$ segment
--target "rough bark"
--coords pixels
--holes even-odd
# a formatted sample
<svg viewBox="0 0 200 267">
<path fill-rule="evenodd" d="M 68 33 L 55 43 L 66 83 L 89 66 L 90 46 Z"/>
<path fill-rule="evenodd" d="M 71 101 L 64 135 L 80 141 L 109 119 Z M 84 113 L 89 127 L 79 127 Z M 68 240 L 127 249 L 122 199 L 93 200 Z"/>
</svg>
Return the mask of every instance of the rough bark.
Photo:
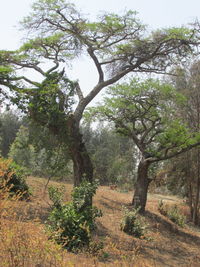
<svg viewBox="0 0 200 267">
<path fill-rule="evenodd" d="M 152 180 L 148 178 L 148 170 L 150 163 L 150 162 L 144 159 L 142 160 L 141 160 L 138 166 L 137 176 L 137 180 L 135 186 L 135 190 L 132 202 L 132 204 L 134 207 L 135 208 L 139 208 L 139 210 L 141 213 L 145 212 L 145 210 L 147 199 L 148 188 L 151 181 Z"/>
<path fill-rule="evenodd" d="M 79 122 L 78 124 L 72 115 L 68 121 L 67 125 L 69 138 L 69 151 L 70 151 L 73 163 L 74 175 L 74 185 L 77 186 L 85 179 L 90 182 L 94 181 L 93 180 L 93 168 L 91 160 L 85 145 L 83 141 L 82 135 L 80 132 Z"/>
</svg>

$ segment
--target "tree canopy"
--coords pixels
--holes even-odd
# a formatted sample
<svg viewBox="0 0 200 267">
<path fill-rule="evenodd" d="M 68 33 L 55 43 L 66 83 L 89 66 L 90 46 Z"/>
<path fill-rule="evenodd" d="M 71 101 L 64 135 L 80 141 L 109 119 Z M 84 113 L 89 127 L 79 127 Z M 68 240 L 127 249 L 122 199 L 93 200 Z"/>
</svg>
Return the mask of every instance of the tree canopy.
<svg viewBox="0 0 200 267">
<path fill-rule="evenodd" d="M 154 162 L 170 158 L 197 144 L 200 140 L 200 136 L 198 131 L 194 131 L 190 129 L 181 116 L 178 116 L 178 111 L 177 107 L 183 104 L 186 100 L 184 96 L 176 91 L 170 84 L 163 83 L 157 80 L 148 79 L 144 81 L 140 81 L 137 79 L 133 79 L 129 82 L 128 82 L 110 87 L 108 91 L 109 97 L 105 98 L 104 105 L 98 107 L 91 110 L 108 120 L 114 122 L 115 126 L 117 132 L 132 139 L 146 159 Z"/>
</svg>

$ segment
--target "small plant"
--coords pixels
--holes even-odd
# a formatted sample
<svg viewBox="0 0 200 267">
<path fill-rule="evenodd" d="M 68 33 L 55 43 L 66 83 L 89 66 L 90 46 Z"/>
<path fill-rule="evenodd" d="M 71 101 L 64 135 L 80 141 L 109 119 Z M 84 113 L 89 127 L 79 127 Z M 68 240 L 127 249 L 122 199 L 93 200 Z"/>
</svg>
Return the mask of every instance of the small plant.
<svg viewBox="0 0 200 267">
<path fill-rule="evenodd" d="M 101 241 L 91 241 L 89 244 L 89 248 L 88 246 L 87 251 L 90 255 L 95 256 L 99 256 L 103 253 L 102 252 L 104 245 L 105 244 Z"/>
<path fill-rule="evenodd" d="M 173 222 L 179 226 L 182 227 L 184 227 L 186 219 L 186 217 L 182 214 L 177 206 L 178 205 L 174 205 L 170 207 L 163 203 L 163 201 L 160 201 L 158 207 L 159 212 L 163 215 L 167 217 Z"/>
<path fill-rule="evenodd" d="M 144 221 L 142 217 L 138 214 L 139 209 L 132 209 L 130 212 L 127 208 L 126 210 L 125 208 L 124 217 L 121 224 L 121 230 L 125 232 L 138 238 L 142 238 L 146 234 L 146 230 L 147 226 Z"/>
<path fill-rule="evenodd" d="M 161 214 L 165 216 L 167 215 L 168 206 L 165 204 L 164 204 L 163 200 L 160 200 L 158 204 L 158 210 L 160 213 Z"/>
<path fill-rule="evenodd" d="M 10 160 L 6 159 L 0 158 L 0 189 L 7 188 L 12 196 L 13 195 L 18 194 L 20 199 L 25 199 L 29 198 L 30 194 L 28 186 L 26 183 L 25 178 L 25 173 L 24 169 Z"/>
<path fill-rule="evenodd" d="M 182 214 L 180 212 L 179 207 L 178 209 L 177 205 L 175 205 L 171 207 L 168 212 L 168 216 L 170 220 L 176 224 L 181 227 L 184 227 L 186 219 L 186 217 Z"/>
<path fill-rule="evenodd" d="M 84 180 L 79 187 L 75 187 L 72 193 L 72 202 L 63 205 L 62 199 L 63 195 L 59 189 L 50 187 L 49 194 L 50 198 L 53 202 L 52 209 L 48 219 L 48 224 L 51 231 L 54 237 L 58 243 L 60 243 L 70 251 L 74 251 L 80 249 L 85 246 L 89 246 L 91 239 L 91 231 L 95 229 L 95 218 L 102 215 L 100 210 L 88 204 L 94 194 L 96 193 L 97 185 L 96 183 L 92 184 Z"/>
<path fill-rule="evenodd" d="M 100 261 L 105 262 L 106 261 L 111 257 L 110 253 L 106 251 L 102 251 L 98 258 L 99 258 Z"/>
</svg>

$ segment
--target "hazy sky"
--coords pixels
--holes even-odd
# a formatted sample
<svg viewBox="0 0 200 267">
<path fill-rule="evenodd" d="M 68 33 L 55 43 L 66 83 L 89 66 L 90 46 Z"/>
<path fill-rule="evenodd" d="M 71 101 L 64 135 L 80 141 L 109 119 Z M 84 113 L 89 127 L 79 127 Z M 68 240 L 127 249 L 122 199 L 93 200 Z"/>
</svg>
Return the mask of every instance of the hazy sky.
<svg viewBox="0 0 200 267">
<path fill-rule="evenodd" d="M 180 26 L 188 23 L 200 18 L 200 0 L 73 0 L 70 1 L 74 3 L 84 12 L 94 16 L 101 11 L 119 12 L 128 9 L 136 10 L 140 19 L 152 29 L 172 26 Z M 0 37 L 1 35 L 0 49 L 15 49 L 19 47 L 22 36 L 22 33 L 17 30 L 18 22 L 25 16 L 29 14 L 30 8 L 34 0 L 0 0 Z M 90 71 L 87 67 L 87 74 L 85 66 L 83 62 L 74 68 L 74 73 L 78 73 L 78 77 L 71 77 L 74 79 L 78 78 L 83 88 L 93 86 L 90 74 L 90 79 L 87 78 Z M 80 71 L 81 67 L 83 71 Z"/>
<path fill-rule="evenodd" d="M 86 13 L 94 15 L 103 10 L 117 12 L 123 11 L 125 9 L 130 9 L 138 11 L 138 15 L 144 23 L 149 25 L 152 28 L 156 28 L 168 26 L 179 26 L 186 23 L 193 21 L 200 16 L 200 0 L 75 0 L 70 2 L 73 2 Z M 0 37 L 1 35 L 0 49 L 13 49 L 18 47 L 20 40 L 21 36 L 16 27 L 19 21 L 25 16 L 29 13 L 31 4 L 35 1 L 33 0 L 0 0 Z"/>
</svg>

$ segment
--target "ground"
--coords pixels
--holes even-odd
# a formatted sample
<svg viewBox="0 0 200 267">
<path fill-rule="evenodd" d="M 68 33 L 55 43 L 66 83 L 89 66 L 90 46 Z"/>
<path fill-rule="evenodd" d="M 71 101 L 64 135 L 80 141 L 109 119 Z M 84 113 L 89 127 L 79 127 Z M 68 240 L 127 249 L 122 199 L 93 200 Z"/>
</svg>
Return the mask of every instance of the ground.
<svg viewBox="0 0 200 267">
<path fill-rule="evenodd" d="M 149 194 L 147 205 L 147 210 L 145 215 L 145 219 L 148 224 L 148 232 L 145 238 L 141 239 L 135 238 L 125 233 L 120 230 L 120 223 L 122 219 L 124 207 L 131 208 L 130 204 L 132 197 L 132 192 L 128 192 L 124 193 L 106 186 L 100 186 L 94 199 L 94 205 L 101 209 L 103 213 L 102 217 L 97 219 L 97 230 L 93 237 L 94 242 L 102 242 L 105 246 L 97 253 L 92 255 L 88 253 L 75 254 L 64 251 L 62 255 L 63 259 L 64 265 L 31 265 L 35 267 L 58 266 L 99 266 L 150 267 L 173 267 L 177 266 L 186 267 L 200 267 L 200 256 L 199 252 L 200 242 L 200 228 L 195 228 L 188 224 L 185 228 L 180 228 L 158 212 L 158 201 L 162 199 L 166 203 L 170 205 L 176 203 L 181 209 L 183 213 L 188 214 L 188 209 L 183 201 L 177 197 Z M 43 192 L 46 180 L 41 178 L 28 177 L 28 183 L 32 190 L 32 196 L 30 202 L 20 202 L 17 208 L 18 216 L 26 210 L 25 215 L 22 216 L 24 223 L 33 222 L 37 223 L 39 228 L 43 228 L 48 215 L 50 204 L 47 192 Z M 69 201 L 72 185 L 68 183 L 63 183 L 66 191 L 66 197 L 65 201 Z M 50 182 L 54 185 L 59 186 L 62 184 L 55 182 Z M 18 265 L 7 265 L 13 267 Z M 23 265 L 19 265 L 25 267 L 30 267 Z"/>
</svg>

